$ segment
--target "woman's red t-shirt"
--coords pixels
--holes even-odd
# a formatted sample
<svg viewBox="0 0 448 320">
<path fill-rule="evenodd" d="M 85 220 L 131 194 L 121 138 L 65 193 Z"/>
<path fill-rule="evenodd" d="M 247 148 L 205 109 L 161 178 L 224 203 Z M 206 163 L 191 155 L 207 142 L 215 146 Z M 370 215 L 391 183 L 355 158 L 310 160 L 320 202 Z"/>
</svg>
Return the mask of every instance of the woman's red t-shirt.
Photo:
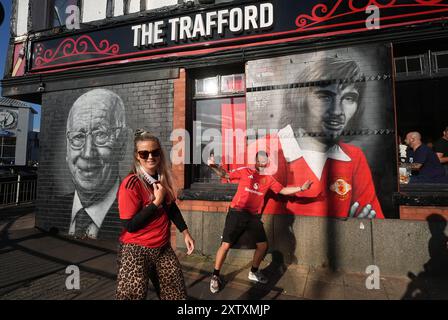
<svg viewBox="0 0 448 320">
<path fill-rule="evenodd" d="M 133 216 L 145 207 L 151 204 L 155 198 L 152 192 L 143 186 L 143 182 L 140 181 L 135 174 L 131 174 L 122 181 L 118 193 L 118 203 L 120 219 L 125 220 L 132 219 Z M 161 207 L 148 225 L 134 233 L 131 233 L 126 230 L 123 231 L 120 237 L 120 242 L 128 244 L 136 244 L 147 247 L 152 248 L 162 247 L 168 243 L 170 239 L 170 222 L 165 210 Z"/>
</svg>

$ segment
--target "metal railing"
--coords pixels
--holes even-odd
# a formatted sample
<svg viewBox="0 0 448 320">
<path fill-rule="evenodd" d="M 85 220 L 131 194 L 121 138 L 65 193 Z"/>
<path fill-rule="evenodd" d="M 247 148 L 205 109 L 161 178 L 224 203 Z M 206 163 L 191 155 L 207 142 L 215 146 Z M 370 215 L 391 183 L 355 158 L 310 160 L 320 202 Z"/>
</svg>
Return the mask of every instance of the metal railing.
<svg viewBox="0 0 448 320">
<path fill-rule="evenodd" d="M 28 180 L 22 180 L 20 174 L 15 181 L 8 181 L 4 182 L 0 181 L 0 208 L 23 204 L 31 203 L 36 200 L 37 190 L 37 179 Z"/>
<path fill-rule="evenodd" d="M 395 58 L 395 69 L 398 80 L 421 79 L 426 78 L 445 76 L 448 74 L 448 51 L 440 51 L 434 52 L 429 50 L 427 53 L 417 55 L 398 57 Z"/>
</svg>

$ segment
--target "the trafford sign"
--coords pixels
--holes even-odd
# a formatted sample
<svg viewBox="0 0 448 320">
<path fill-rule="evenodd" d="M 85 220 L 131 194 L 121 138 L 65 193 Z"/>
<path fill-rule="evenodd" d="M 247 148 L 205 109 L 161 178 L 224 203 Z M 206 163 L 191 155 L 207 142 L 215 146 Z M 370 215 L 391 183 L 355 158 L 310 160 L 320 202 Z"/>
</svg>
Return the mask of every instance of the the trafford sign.
<svg viewBox="0 0 448 320">
<path fill-rule="evenodd" d="M 77 31 L 48 38 L 43 38 L 32 41 L 32 58 L 26 72 L 39 72 L 51 69 L 64 68 L 92 64 L 109 64 L 161 58 L 213 53 L 221 50 L 238 49 L 259 45 L 270 45 L 283 42 L 299 41 L 319 37 L 334 37 L 363 32 L 387 32 L 392 29 L 446 20 L 448 13 L 448 0 L 275 0 L 255 1 L 233 2 L 220 4 L 206 10 L 187 9 L 179 13 L 162 13 L 156 18 L 137 17 L 120 25 L 110 25 L 91 31 Z"/>
<path fill-rule="evenodd" d="M 245 6 L 240 8 L 225 9 L 203 13 L 199 13 L 193 16 L 184 16 L 132 26 L 134 37 L 133 47 L 161 45 L 168 43 L 166 38 L 169 37 L 169 42 L 177 42 L 189 40 L 210 40 L 217 36 L 222 37 L 229 32 L 234 35 L 239 35 L 245 32 L 252 32 L 270 29 L 273 25 L 274 21 L 274 8 L 272 3 L 261 3 L 263 4 Z"/>
</svg>

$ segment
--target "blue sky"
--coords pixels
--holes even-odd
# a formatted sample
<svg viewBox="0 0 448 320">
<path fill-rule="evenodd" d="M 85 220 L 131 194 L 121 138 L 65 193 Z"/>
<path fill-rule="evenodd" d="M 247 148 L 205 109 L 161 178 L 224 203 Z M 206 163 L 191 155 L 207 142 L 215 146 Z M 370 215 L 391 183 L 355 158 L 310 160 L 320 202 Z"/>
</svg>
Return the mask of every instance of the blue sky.
<svg viewBox="0 0 448 320">
<path fill-rule="evenodd" d="M 5 62 L 7 53 L 7 49 L 9 37 L 9 30 L 10 22 L 11 6 L 12 0 L 0 0 L 0 2 L 3 6 L 5 10 L 5 18 L 3 22 L 0 26 L 0 78 L 3 78 L 4 72 Z M 34 131 L 40 131 L 41 106 L 32 104 L 33 108 L 38 112 L 38 115 L 35 115 L 34 120 Z M 1 94 L 1 87 L 0 89 L 0 96 Z"/>
</svg>

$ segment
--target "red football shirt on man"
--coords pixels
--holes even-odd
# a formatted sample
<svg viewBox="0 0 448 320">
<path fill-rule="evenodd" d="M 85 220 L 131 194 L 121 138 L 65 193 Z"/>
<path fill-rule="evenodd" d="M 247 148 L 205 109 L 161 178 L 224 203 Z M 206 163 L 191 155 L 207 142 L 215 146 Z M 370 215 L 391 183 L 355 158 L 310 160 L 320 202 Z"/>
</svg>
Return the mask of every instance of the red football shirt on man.
<svg viewBox="0 0 448 320">
<path fill-rule="evenodd" d="M 170 239 L 170 222 L 167 214 L 163 208 L 161 207 L 148 225 L 134 233 L 131 233 L 126 230 L 123 231 L 120 237 L 120 242 L 127 244 L 135 244 L 151 248 L 161 247 L 167 244 Z M 118 193 L 118 203 L 120 219 L 125 220 L 132 219 L 133 216 L 145 207 L 151 204 L 155 198 L 152 192 L 143 186 L 143 183 L 138 179 L 136 175 L 130 174 L 121 184 Z"/>
<path fill-rule="evenodd" d="M 230 181 L 233 182 L 239 181 L 237 192 L 231 203 L 231 208 L 247 211 L 253 214 L 258 214 L 261 210 L 264 203 L 264 198 L 267 192 L 270 190 L 277 194 L 283 189 L 283 186 L 270 175 L 262 175 L 256 170 L 247 167 L 243 167 L 228 173 Z"/>
</svg>

